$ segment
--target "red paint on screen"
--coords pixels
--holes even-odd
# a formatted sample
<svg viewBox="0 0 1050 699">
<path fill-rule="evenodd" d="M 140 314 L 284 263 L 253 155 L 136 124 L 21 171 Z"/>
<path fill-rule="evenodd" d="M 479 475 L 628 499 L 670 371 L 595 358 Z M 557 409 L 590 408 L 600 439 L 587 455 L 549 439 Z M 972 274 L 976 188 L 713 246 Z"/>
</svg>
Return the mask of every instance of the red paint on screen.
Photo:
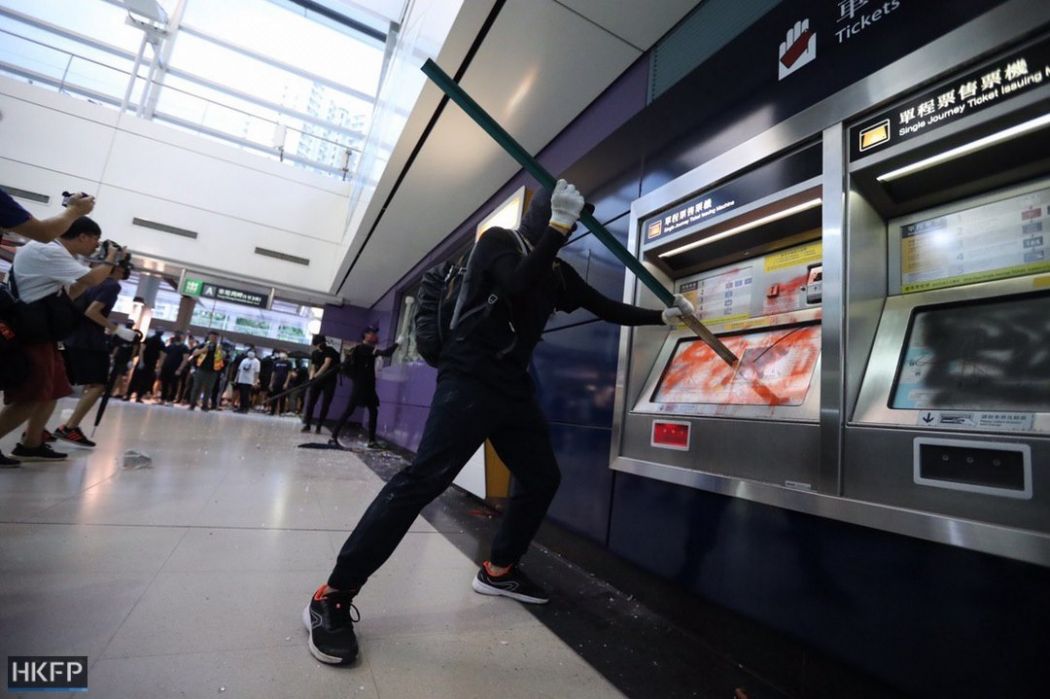
<svg viewBox="0 0 1050 699">
<path fill-rule="evenodd" d="M 820 325 L 815 324 L 793 328 L 756 332 L 720 338 L 740 360 L 733 366 L 728 365 L 700 340 L 679 344 L 653 400 L 657 403 L 745 405 L 802 405 L 808 392 L 814 368 L 820 353 Z"/>
</svg>

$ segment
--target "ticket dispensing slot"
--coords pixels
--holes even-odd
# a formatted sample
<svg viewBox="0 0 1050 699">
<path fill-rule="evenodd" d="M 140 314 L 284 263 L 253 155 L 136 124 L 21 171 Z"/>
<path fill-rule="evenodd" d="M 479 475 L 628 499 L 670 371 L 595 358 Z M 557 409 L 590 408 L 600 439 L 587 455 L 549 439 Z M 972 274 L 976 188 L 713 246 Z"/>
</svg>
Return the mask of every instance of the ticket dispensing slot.
<svg viewBox="0 0 1050 699">
<path fill-rule="evenodd" d="M 842 487 L 846 497 L 1050 533 L 1050 492 L 1042 491 L 1032 468 L 1050 462 L 1050 89 L 1043 86 L 998 109 L 978 112 L 945 128 L 854 159 L 850 168 L 847 237 L 853 250 L 864 250 L 847 261 L 851 290 L 847 302 L 847 365 L 864 367 L 846 377 L 847 409 Z"/>
<path fill-rule="evenodd" d="M 713 188 L 703 188 L 686 199 L 652 210 L 638 221 L 643 259 L 670 278 L 674 291 L 693 302 L 700 318 L 740 360 L 731 367 L 684 327 L 665 335 L 658 354 L 650 350 L 654 337 L 634 333 L 624 361 L 631 364 L 621 421 L 621 456 L 715 474 L 807 488 L 815 482 L 817 469 L 823 266 L 821 232 L 820 148 L 811 145 Z M 741 202 L 743 195 L 755 196 L 753 201 Z"/>
</svg>

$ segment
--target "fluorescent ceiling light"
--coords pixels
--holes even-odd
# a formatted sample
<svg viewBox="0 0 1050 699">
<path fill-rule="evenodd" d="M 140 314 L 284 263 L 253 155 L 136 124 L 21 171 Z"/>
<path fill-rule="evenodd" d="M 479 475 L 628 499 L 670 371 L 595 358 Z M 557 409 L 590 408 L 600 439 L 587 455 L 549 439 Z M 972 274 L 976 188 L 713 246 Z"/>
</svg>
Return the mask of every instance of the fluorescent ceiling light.
<svg viewBox="0 0 1050 699">
<path fill-rule="evenodd" d="M 702 246 L 747 230 L 753 229 L 771 222 L 783 219 L 794 214 L 817 207 L 822 204 L 822 199 L 818 197 L 786 209 L 778 211 L 758 219 L 727 230 L 703 239 L 687 244 L 664 253 L 659 254 L 659 258 L 666 258 Z"/>
<path fill-rule="evenodd" d="M 962 156 L 1000 142 L 1011 139 L 1050 124 L 1050 113 L 1041 116 L 976 140 L 972 142 L 949 150 L 881 175 L 876 178 L 879 182 L 887 182 Z"/>
</svg>

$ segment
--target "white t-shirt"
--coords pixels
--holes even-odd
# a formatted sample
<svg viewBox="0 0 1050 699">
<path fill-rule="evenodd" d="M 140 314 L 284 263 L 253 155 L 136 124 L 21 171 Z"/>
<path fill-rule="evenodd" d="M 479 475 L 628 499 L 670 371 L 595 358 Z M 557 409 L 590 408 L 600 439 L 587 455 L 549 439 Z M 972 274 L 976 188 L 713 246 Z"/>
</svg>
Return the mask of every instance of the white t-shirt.
<svg viewBox="0 0 1050 699">
<path fill-rule="evenodd" d="M 245 358 L 240 364 L 238 368 L 237 381 L 238 384 L 254 384 L 261 368 L 261 362 L 256 358 Z"/>
<path fill-rule="evenodd" d="M 45 298 L 72 284 L 89 272 L 90 268 L 78 262 L 70 252 L 56 240 L 49 243 L 30 241 L 16 251 L 14 258 L 13 270 L 20 300 L 29 303 Z"/>
</svg>

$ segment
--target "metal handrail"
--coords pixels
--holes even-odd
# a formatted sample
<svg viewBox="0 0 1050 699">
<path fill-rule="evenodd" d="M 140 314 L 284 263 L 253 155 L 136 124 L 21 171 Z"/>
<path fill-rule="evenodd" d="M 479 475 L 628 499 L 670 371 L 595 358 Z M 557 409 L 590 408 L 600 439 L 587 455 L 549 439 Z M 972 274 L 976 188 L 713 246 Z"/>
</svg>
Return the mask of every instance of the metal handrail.
<svg viewBox="0 0 1050 699">
<path fill-rule="evenodd" d="M 156 81 L 149 81 L 148 78 L 94 59 L 0 27 L 0 33 L 5 34 L 69 57 L 61 78 L 55 84 L 58 91 L 68 95 L 67 86 L 72 92 L 92 93 L 97 91 L 67 81 L 73 59 L 78 59 L 104 68 L 127 77 L 153 84 L 159 89 L 169 90 L 180 93 L 209 104 L 279 127 L 334 145 L 350 153 L 360 153 L 361 149 L 323 136 L 317 135 L 252 112 L 176 87 Z M 289 159 L 326 170 L 340 171 L 345 179 L 349 173 L 349 157 L 345 166 L 340 168 L 298 156 Z M 187 120 L 179 118 L 174 115 L 157 114 L 162 120 L 177 121 L 185 128 L 189 128 Z M 225 133 L 199 124 L 195 128 L 207 130 L 210 137 L 225 138 Z M 244 145 L 245 139 L 234 138 L 231 134 L 227 141 Z M 283 162 L 285 158 L 282 147 L 272 146 Z"/>
</svg>

